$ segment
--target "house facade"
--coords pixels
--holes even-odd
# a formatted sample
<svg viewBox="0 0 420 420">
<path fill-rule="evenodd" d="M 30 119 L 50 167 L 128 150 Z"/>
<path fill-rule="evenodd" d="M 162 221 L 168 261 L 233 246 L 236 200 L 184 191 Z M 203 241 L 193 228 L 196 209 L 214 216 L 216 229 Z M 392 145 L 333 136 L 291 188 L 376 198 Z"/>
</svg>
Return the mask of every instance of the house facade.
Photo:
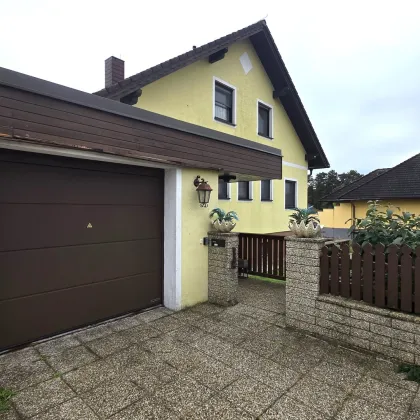
<svg viewBox="0 0 420 420">
<path fill-rule="evenodd" d="M 171 309 L 177 310 L 208 300 L 208 248 L 203 243 L 210 227 L 209 210 L 216 207 L 237 211 L 241 218 L 239 231 L 267 232 L 285 229 L 287 217 L 285 199 L 290 207 L 306 205 L 306 169 L 327 167 L 328 162 L 265 22 L 259 22 L 139 74 L 122 80 L 121 63 L 115 57 L 108 61 L 105 90 L 90 94 L 0 68 L 0 168 L 1 172 L 0 219 L 2 234 L 0 241 L 0 270 L 3 274 L 0 290 L 0 318 L 16 321 L 0 324 L 0 350 L 112 317 L 162 304 Z M 199 205 L 194 181 L 198 175 L 214 188 L 207 208 Z"/>
<path fill-rule="evenodd" d="M 332 209 L 325 209 L 319 212 L 319 217 L 322 225 L 326 228 L 333 229 L 336 236 L 345 235 L 351 224 L 350 219 L 360 219 L 365 218 L 369 200 L 378 200 L 384 205 L 392 205 L 396 213 L 409 212 L 415 214 L 420 214 L 420 153 L 392 168 L 382 169 L 375 170 L 352 183 L 346 186 L 337 189 L 327 196 L 322 199 L 322 201 L 331 202 L 335 205 Z"/>
</svg>

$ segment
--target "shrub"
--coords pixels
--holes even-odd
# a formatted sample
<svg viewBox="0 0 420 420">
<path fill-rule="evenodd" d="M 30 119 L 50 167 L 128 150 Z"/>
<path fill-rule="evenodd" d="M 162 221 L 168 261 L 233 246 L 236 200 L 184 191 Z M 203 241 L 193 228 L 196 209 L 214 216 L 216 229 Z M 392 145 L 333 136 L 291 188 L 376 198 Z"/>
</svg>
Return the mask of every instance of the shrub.
<svg viewBox="0 0 420 420">
<path fill-rule="evenodd" d="M 392 205 L 382 206 L 379 201 L 369 201 L 365 219 L 353 219 L 354 225 L 348 230 L 353 236 L 354 241 L 363 246 L 368 243 L 375 245 L 380 243 L 387 247 L 392 244 L 399 245 L 405 244 L 413 249 L 420 245 L 420 217 L 408 212 L 402 212 L 402 214 L 395 213 L 394 209 L 401 210 L 397 207 L 393 207 Z"/>
</svg>

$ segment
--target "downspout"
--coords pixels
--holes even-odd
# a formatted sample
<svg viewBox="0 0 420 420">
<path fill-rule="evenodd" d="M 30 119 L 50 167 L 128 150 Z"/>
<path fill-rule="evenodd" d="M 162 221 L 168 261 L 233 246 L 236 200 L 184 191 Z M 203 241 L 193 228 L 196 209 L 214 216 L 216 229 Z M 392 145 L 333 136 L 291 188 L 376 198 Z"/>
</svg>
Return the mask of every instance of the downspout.
<svg viewBox="0 0 420 420">
<path fill-rule="evenodd" d="M 351 214 L 352 222 L 352 226 L 355 226 L 355 222 L 356 208 L 354 203 L 352 201 L 351 204 Z M 353 237 L 351 239 L 355 238 L 354 237 L 354 232 L 352 235 Z"/>
</svg>

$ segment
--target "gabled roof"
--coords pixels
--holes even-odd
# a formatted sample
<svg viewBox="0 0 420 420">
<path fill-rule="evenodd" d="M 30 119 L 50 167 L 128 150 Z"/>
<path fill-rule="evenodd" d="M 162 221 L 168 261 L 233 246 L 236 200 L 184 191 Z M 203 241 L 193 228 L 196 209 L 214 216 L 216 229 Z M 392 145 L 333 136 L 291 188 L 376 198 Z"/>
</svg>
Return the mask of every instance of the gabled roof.
<svg viewBox="0 0 420 420">
<path fill-rule="evenodd" d="M 278 97 L 287 113 L 290 120 L 305 149 L 310 169 L 317 169 L 326 168 L 330 166 L 328 161 L 285 65 L 265 21 L 265 19 L 254 24 L 178 56 L 127 78 L 120 82 L 95 93 L 97 95 L 116 100 L 120 100 L 147 85 L 159 79 L 222 50 L 234 43 L 249 38 L 257 53 L 274 88 L 273 96 Z"/>
<path fill-rule="evenodd" d="M 378 169 L 350 184 L 334 191 L 329 195 L 323 198 L 322 201 L 332 201 L 336 202 L 345 201 L 368 200 L 401 199 L 420 199 L 420 153 L 390 169 Z"/>
</svg>

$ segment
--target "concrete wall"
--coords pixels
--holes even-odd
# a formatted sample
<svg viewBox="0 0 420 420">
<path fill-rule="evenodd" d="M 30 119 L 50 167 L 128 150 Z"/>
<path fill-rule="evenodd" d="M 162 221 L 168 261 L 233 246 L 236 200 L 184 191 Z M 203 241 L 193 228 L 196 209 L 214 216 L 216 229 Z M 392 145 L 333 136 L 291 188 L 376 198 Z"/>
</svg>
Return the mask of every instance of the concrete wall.
<svg viewBox="0 0 420 420">
<path fill-rule="evenodd" d="M 326 239 L 298 239 L 286 236 L 286 325 L 306 331 L 328 339 L 332 339 L 348 345 L 367 350 L 405 362 L 420 364 L 420 317 L 414 315 L 378 308 L 361 302 L 328 295 L 319 295 L 320 263 L 320 252 Z"/>
</svg>

